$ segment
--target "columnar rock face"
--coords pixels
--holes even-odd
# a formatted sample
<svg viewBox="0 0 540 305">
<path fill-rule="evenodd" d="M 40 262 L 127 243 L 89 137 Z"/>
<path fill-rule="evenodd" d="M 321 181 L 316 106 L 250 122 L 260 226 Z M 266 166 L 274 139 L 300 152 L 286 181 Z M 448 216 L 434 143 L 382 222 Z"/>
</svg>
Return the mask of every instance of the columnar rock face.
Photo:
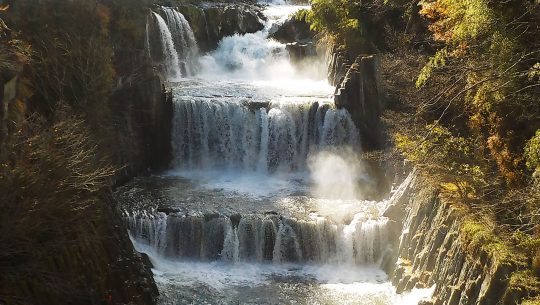
<svg viewBox="0 0 540 305">
<path fill-rule="evenodd" d="M 331 54 L 328 61 L 328 79 L 330 83 L 334 86 L 338 85 L 342 82 L 344 78 L 346 73 L 351 65 L 350 61 L 344 53 L 337 51 L 334 45 L 330 54 Z"/>
<path fill-rule="evenodd" d="M 206 52 L 215 49 L 222 38 L 236 34 L 254 33 L 263 29 L 264 16 L 260 11 L 260 7 L 255 5 L 241 4 L 227 4 L 216 3 L 198 6 L 189 4 L 177 6 L 178 11 L 183 14 L 186 19 L 190 24 L 202 52 Z"/>
<path fill-rule="evenodd" d="M 113 100 L 118 102 L 113 104 L 115 118 L 119 123 L 115 132 L 117 139 L 117 149 L 113 150 L 116 163 L 126 165 L 116 178 L 121 181 L 138 174 L 145 173 L 149 170 L 159 170 L 164 169 L 168 166 L 170 159 L 170 133 L 172 126 L 172 100 L 169 94 L 164 92 L 160 78 L 153 73 L 148 66 L 146 72 L 142 72 L 140 81 L 129 84 L 117 90 L 113 96 Z"/>
<path fill-rule="evenodd" d="M 386 266 L 387 270 L 391 275 L 398 292 L 408 291 L 415 287 L 420 288 L 436 286 L 432 300 L 425 303 L 439 305 L 478 304 L 488 305 L 503 304 L 514 304 L 517 296 L 509 288 L 509 279 L 515 267 L 509 264 L 501 262 L 481 249 L 474 249 L 466 242 L 461 229 L 463 222 L 463 212 L 441 200 L 437 191 L 416 185 L 409 190 L 409 202 L 403 201 L 397 205 L 390 208 L 385 215 L 398 223 L 403 223 L 403 231 L 394 244 L 397 262 L 394 266 L 390 264 Z"/>
<path fill-rule="evenodd" d="M 334 71 L 330 78 L 337 84 L 335 96 L 335 103 L 337 107 L 343 107 L 348 110 L 361 133 L 363 141 L 364 148 L 368 150 L 381 148 L 383 139 L 381 131 L 380 116 L 384 107 L 384 105 L 378 78 L 377 57 L 373 55 L 369 56 L 359 56 L 349 68 L 346 68 L 346 59 L 339 55 L 335 55 L 330 64 L 336 68 L 330 70 Z M 347 72 L 341 81 L 336 83 L 343 71 Z"/>
</svg>

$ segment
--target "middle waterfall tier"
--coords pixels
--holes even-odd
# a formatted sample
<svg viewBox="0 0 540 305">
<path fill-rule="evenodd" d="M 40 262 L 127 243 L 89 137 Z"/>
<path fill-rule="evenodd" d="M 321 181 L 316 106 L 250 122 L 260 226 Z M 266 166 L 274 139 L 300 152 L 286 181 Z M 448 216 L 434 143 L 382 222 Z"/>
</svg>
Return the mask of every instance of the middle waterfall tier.
<svg viewBox="0 0 540 305">
<path fill-rule="evenodd" d="M 332 104 L 320 101 L 310 102 L 286 101 L 262 103 L 250 103 L 221 98 L 195 97 L 187 96 L 175 98 L 172 143 L 175 168 L 187 169 L 212 169 L 216 168 L 249 170 L 261 172 L 290 171 L 304 170 L 310 152 L 345 146 L 359 151 L 360 142 L 357 130 L 348 112 L 344 109 L 335 109 Z"/>
<path fill-rule="evenodd" d="M 386 253 L 387 245 L 387 218 L 373 218 L 358 213 L 348 225 L 335 223 L 323 217 L 316 217 L 307 221 L 273 215 L 233 215 L 229 217 L 215 214 L 191 216 L 160 213 L 150 213 L 142 212 L 130 214 L 126 216 L 130 233 L 135 239 L 147 242 L 158 254 L 172 258 L 187 258 L 199 260 L 247 261 L 283 263 L 290 262 L 305 262 L 339 264 L 379 264 Z"/>
</svg>

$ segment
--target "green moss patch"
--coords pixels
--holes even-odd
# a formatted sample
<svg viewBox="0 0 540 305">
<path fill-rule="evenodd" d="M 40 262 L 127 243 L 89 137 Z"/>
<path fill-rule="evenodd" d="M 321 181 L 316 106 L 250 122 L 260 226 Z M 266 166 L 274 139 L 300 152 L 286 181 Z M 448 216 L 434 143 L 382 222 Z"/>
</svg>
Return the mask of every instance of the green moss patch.
<svg viewBox="0 0 540 305">
<path fill-rule="evenodd" d="M 531 270 L 524 270 L 518 271 L 513 273 L 510 279 L 509 288 L 517 291 L 524 292 L 534 295 L 540 294 L 540 280 L 533 274 Z"/>
<path fill-rule="evenodd" d="M 526 258 L 518 251 L 502 236 L 497 235 L 489 224 L 483 223 L 469 219 L 464 221 L 461 231 L 467 250 L 471 252 L 476 253 L 480 250 L 486 253 L 500 264 L 522 266 L 520 265 L 525 265 Z"/>
</svg>

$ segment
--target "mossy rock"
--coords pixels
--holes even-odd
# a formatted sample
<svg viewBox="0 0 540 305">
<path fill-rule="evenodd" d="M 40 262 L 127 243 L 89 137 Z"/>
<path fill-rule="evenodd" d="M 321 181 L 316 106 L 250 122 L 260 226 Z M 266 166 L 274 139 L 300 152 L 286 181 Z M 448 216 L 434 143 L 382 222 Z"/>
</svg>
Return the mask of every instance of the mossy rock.
<svg viewBox="0 0 540 305">
<path fill-rule="evenodd" d="M 461 231 L 465 249 L 470 255 L 476 256 L 486 254 L 496 263 L 510 265 L 525 265 L 526 258 L 510 244 L 510 242 L 499 236 L 494 232 L 493 228 L 486 224 L 469 219 L 463 222 Z"/>
</svg>

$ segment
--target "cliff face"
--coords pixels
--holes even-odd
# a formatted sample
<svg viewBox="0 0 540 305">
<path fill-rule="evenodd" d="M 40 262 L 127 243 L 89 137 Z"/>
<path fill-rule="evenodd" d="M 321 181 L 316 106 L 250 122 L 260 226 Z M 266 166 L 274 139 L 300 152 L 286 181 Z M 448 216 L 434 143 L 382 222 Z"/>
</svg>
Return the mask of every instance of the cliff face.
<svg viewBox="0 0 540 305">
<path fill-rule="evenodd" d="M 23 62 L 16 53 L 8 70 L 0 64 L 0 162 L 0 248 L 0 304 L 101 304 L 110 299 L 113 304 L 155 304 L 158 293 L 151 271 L 132 245 L 115 202 L 110 195 L 110 188 L 132 177 L 168 166 L 170 119 L 172 104 L 146 55 L 144 33 L 149 2 L 113 1 L 100 1 L 86 10 L 86 2 L 28 1 L 7 1 L 10 5 L 5 18 L 17 37 L 1 22 L 0 47 L 2 51 L 13 43 L 12 39 L 27 41 L 34 55 Z M 79 93 L 86 89 L 71 85 L 96 73 L 95 81 L 106 78 L 110 70 L 112 76 L 101 95 L 92 100 Z M 47 39 L 71 46 L 74 53 L 56 53 Z M 107 168 L 94 163 L 95 159 L 106 159 L 118 171 L 110 175 Z M 69 85 L 57 82 L 51 71 L 60 67 Z M 74 17 L 95 36 L 89 36 L 76 25 L 66 28 Z M 77 44 L 92 40 L 96 52 Z M 78 51 L 87 64 L 81 67 L 75 60 Z M 77 184 L 78 178 L 93 177 L 83 184 Z M 94 14 L 103 22 L 102 28 L 93 20 Z M 46 35 L 40 32 L 45 23 L 48 29 Z M 38 81 L 47 82 L 49 86 L 40 87 Z M 88 141 L 88 145 L 81 148 L 75 146 Z M 71 128 L 74 116 L 77 128 Z M 55 92 L 72 94 L 61 95 Z"/>
<path fill-rule="evenodd" d="M 341 79 L 340 81 L 336 81 L 336 92 L 334 100 L 337 107 L 343 107 L 348 110 L 361 134 L 364 148 L 369 150 L 382 148 L 383 143 L 382 130 L 380 120 L 380 116 L 384 107 L 383 97 L 378 79 L 378 68 L 377 58 L 375 55 L 367 56 L 358 56 L 350 66 L 345 65 L 345 61 L 341 56 L 335 55 L 331 66 L 334 67 L 334 80 Z M 342 78 L 339 75 L 346 71 Z"/>
<path fill-rule="evenodd" d="M 150 269 L 146 266 L 140 254 L 135 251 L 126 233 L 119 214 L 109 201 L 104 200 L 96 203 L 86 216 L 92 221 L 73 224 L 69 230 L 64 229 L 60 236 L 49 236 L 49 240 L 36 243 L 36 247 L 40 244 L 43 248 L 34 249 L 31 254 L 18 254 L 11 258 L 10 267 L 5 269 L 5 257 L 0 258 L 0 265 L 3 271 L 0 287 L 0 304 L 59 304 L 90 305 L 101 304 L 109 299 L 115 304 L 130 304 L 147 305 L 156 303 L 158 292 Z M 50 223 L 51 228 L 58 225 L 54 223 Z"/>
<path fill-rule="evenodd" d="M 363 148 L 368 151 L 382 149 L 385 143 L 383 135 L 383 126 L 380 119 L 382 113 L 385 107 L 385 98 L 380 80 L 380 75 L 378 59 L 377 55 L 360 55 L 355 58 L 351 59 L 348 53 L 340 50 L 335 46 L 331 46 L 328 61 L 328 79 L 330 83 L 336 87 L 334 101 L 337 107 L 343 107 L 348 110 L 361 134 Z"/>
<path fill-rule="evenodd" d="M 471 243 L 471 237 L 464 233 L 463 227 L 465 223 L 464 212 L 460 207 L 446 203 L 434 189 L 420 185 L 416 182 L 411 185 L 404 200 L 390 207 L 386 213 L 402 230 L 401 235 L 393 242 L 396 264 L 389 263 L 385 267 L 392 277 L 393 283 L 399 292 L 407 291 L 413 288 L 423 288 L 436 286 L 432 300 L 424 304 L 448 305 L 467 304 L 517 304 L 524 292 L 514 289 L 509 281 L 518 266 L 507 261 L 498 253 L 488 253 L 482 245 Z"/>
<path fill-rule="evenodd" d="M 117 90 L 112 97 L 112 111 L 115 128 L 113 138 L 109 148 L 115 162 L 123 167 L 116 177 L 116 184 L 137 175 L 146 174 L 150 172 L 165 169 L 169 166 L 170 156 L 170 135 L 173 113 L 171 96 L 166 93 L 161 80 L 153 71 L 150 66 L 146 66 L 142 75 L 137 81 L 122 87 Z"/>
</svg>

